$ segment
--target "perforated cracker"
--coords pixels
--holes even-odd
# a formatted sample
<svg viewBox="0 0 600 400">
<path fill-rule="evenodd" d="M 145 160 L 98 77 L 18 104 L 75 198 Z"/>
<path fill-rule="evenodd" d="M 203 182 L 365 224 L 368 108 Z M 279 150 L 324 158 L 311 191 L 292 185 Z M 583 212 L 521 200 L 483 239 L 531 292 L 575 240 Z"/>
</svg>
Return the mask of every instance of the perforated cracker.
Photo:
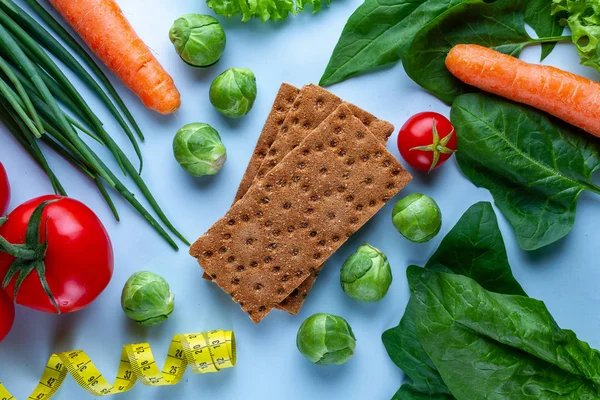
<svg viewBox="0 0 600 400">
<path fill-rule="evenodd" d="M 246 193 L 252 184 L 256 176 L 262 162 L 266 156 L 270 147 L 274 142 L 278 134 L 280 128 L 283 124 L 286 116 L 301 90 L 287 83 L 283 83 L 280 88 L 274 102 L 258 140 L 247 168 L 241 181 L 234 199 L 234 203 L 241 199 Z M 211 280 L 210 276 L 204 272 L 203 279 Z"/>
<path fill-rule="evenodd" d="M 231 295 L 251 317 L 254 322 L 259 322 L 276 305 L 282 301 L 297 288 L 313 273 L 357 230 L 365 223 L 392 197 L 410 181 L 411 177 L 387 150 L 351 112 L 347 106 L 342 105 L 309 135 L 303 143 L 294 150 L 257 184 L 253 185 L 242 199 L 232 206 L 229 212 L 191 247 L 190 253 L 221 288 Z"/>
<path fill-rule="evenodd" d="M 295 148 L 328 116 L 336 110 L 343 101 L 332 93 L 316 85 L 306 85 L 301 91 L 287 115 L 274 142 L 270 148 L 257 173 L 257 180 L 261 179 L 291 151 Z M 394 128 L 389 122 L 378 119 L 373 115 L 350 103 L 345 103 L 356 117 L 379 139 L 386 143 Z"/>
<path fill-rule="evenodd" d="M 257 182 L 272 168 L 300 143 L 304 138 L 343 102 L 340 98 L 318 86 L 312 85 L 307 85 L 300 92 L 291 110 L 280 127 L 280 131 L 258 171 L 257 176 Z M 366 111 L 350 103 L 343 103 L 348 106 L 354 115 L 361 120 L 365 126 L 369 127 L 372 133 L 386 143 L 393 130 L 393 125 L 386 121 L 380 120 Z M 312 277 L 304 282 L 292 295 L 277 308 L 295 315 L 299 312 L 307 295 L 316 281 L 316 277 Z"/>
<path fill-rule="evenodd" d="M 280 128 L 283 124 L 286 116 L 301 90 L 289 84 L 283 83 L 280 88 L 274 102 L 273 106 L 258 140 L 252 156 L 250 160 L 235 197 L 234 203 L 243 197 L 251 185 L 257 174 L 261 164 L 266 156 L 271 146 L 275 141 Z"/>
</svg>

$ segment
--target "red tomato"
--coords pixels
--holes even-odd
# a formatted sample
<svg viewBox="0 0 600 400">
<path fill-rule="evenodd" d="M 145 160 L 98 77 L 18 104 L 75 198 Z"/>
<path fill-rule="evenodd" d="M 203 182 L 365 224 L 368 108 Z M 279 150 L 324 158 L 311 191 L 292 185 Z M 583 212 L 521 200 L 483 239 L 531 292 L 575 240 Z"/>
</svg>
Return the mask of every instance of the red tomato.
<svg viewBox="0 0 600 400">
<path fill-rule="evenodd" d="M 440 114 L 433 112 L 422 112 L 411 117 L 404 125 L 401 129 L 398 136 L 398 148 L 402 156 L 410 166 L 418 170 L 430 171 L 437 168 L 447 161 L 456 150 L 456 133 L 452 124 L 447 118 Z"/>
<path fill-rule="evenodd" d="M 4 215 L 7 210 L 10 199 L 10 188 L 7 175 L 5 169 L 0 162 L 0 218 Z"/>
<path fill-rule="evenodd" d="M 7 336 L 11 329 L 14 321 L 15 313 L 15 309 L 14 304 L 11 298 L 6 294 L 0 290 L 0 343 Z"/>
<path fill-rule="evenodd" d="M 7 222 L 0 227 L 0 235 L 13 244 L 21 244 L 25 242 L 27 225 L 35 209 L 44 201 L 58 200 L 47 205 L 42 214 L 40 243 L 47 240 L 47 250 L 43 259 L 45 266 L 45 278 L 52 294 L 57 303 L 61 313 L 74 312 L 87 306 L 106 288 L 112 276 L 113 270 L 113 254 L 111 242 L 105 229 L 95 214 L 84 204 L 73 199 L 51 195 L 33 199 L 21 205 L 9 214 Z M 18 291 L 16 303 L 38 310 L 51 313 L 57 313 L 55 306 L 43 289 L 39 275 L 34 269 L 24 280 Z M 15 258 L 5 253 L 0 253 L 0 280 L 5 276 Z M 14 299 L 15 276 L 5 290 Z"/>
</svg>

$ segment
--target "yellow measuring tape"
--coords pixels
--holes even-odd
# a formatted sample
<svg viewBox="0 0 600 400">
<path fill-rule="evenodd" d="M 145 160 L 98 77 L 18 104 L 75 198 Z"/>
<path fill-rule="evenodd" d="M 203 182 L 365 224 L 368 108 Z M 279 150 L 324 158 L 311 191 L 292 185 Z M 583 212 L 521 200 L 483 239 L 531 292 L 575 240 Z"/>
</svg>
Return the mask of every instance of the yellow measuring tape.
<svg viewBox="0 0 600 400">
<path fill-rule="evenodd" d="M 149 343 L 130 344 L 123 347 L 119 369 L 115 383 L 111 384 L 105 379 L 85 353 L 80 350 L 53 354 L 46 365 L 45 370 L 37 386 L 29 398 L 34 400 L 49 399 L 54 395 L 69 372 L 81 387 L 94 396 L 102 396 L 122 393 L 130 390 L 138 379 L 145 385 L 156 386 L 175 385 L 181 380 L 188 364 L 195 374 L 215 372 L 235 366 L 236 360 L 236 351 L 235 338 L 232 331 L 211 331 L 197 334 L 181 334 L 173 337 L 162 372 L 156 364 Z M 8 391 L 0 381 L 0 400 L 17 400 Z"/>
</svg>

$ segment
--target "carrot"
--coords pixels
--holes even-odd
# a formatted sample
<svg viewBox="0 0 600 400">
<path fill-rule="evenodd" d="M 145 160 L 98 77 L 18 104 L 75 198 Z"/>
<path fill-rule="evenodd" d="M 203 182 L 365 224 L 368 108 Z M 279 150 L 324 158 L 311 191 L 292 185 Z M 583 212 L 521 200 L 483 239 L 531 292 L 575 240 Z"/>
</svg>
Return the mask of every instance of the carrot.
<svg viewBox="0 0 600 400">
<path fill-rule="evenodd" d="M 174 113 L 179 107 L 181 102 L 179 93 L 171 77 L 163 68 L 126 19 L 118 5 L 112 0 L 51 0 L 49 1 L 100 59 L 120 80 L 140 98 L 146 107 L 164 114 Z"/>
<path fill-rule="evenodd" d="M 584 130 L 592 135 L 600 137 L 600 84 L 588 79 L 554 67 L 531 64 L 482 46 L 461 44 L 454 47 L 446 57 L 446 66 L 451 73 L 463 82 L 488 92 L 537 108 Z"/>
</svg>

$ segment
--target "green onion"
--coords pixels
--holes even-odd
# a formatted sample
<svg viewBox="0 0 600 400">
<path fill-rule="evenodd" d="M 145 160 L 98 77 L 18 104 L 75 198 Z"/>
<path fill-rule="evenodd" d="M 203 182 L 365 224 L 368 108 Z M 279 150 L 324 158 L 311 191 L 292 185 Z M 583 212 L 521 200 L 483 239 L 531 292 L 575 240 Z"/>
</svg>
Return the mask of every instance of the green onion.
<svg viewBox="0 0 600 400">
<path fill-rule="evenodd" d="M 39 139 L 92 180 L 105 200 L 115 218 L 119 221 L 119 215 L 105 185 L 111 186 L 175 249 L 179 248 L 169 234 L 106 165 L 96 153 L 79 137 L 78 130 L 107 147 L 124 173 L 130 176 L 160 220 L 170 231 L 188 245 L 186 238 L 174 228 L 156 201 L 135 167 L 104 128 L 101 122 L 55 62 L 49 57 L 44 48 L 54 55 L 79 76 L 94 92 L 107 107 L 126 133 L 133 145 L 141 164 L 141 152 L 129 127 L 109 97 L 92 77 L 58 41 L 46 30 L 10 0 L 0 0 L 0 121 L 5 124 L 9 131 L 47 174 L 56 193 L 67 195 L 64 189 L 50 167 L 38 143 Z M 132 117 L 100 69 L 74 39 L 37 4 L 32 6 L 41 17 L 85 62 L 93 71 L 140 137 L 141 133 Z"/>
<path fill-rule="evenodd" d="M 106 76 L 92 58 L 76 40 L 35 0 L 24 0 L 44 22 L 51 28 L 53 32 L 65 42 L 83 61 L 92 71 L 101 82 L 119 107 L 141 140 L 145 139 L 137 123 L 120 97 Z M 15 21 L 21 25 L 24 29 L 33 33 L 43 46 L 47 49 L 73 70 L 79 65 L 75 59 L 54 37 L 23 10 L 11 0 L 0 0 L 0 6 L 13 17 Z M 92 85 L 98 88 L 98 92 L 103 92 L 90 76 L 90 81 L 81 75 L 88 85 Z M 105 101 L 107 106 L 119 121 L 118 112 Z M 84 75 L 89 75 L 86 71 Z"/>
</svg>

